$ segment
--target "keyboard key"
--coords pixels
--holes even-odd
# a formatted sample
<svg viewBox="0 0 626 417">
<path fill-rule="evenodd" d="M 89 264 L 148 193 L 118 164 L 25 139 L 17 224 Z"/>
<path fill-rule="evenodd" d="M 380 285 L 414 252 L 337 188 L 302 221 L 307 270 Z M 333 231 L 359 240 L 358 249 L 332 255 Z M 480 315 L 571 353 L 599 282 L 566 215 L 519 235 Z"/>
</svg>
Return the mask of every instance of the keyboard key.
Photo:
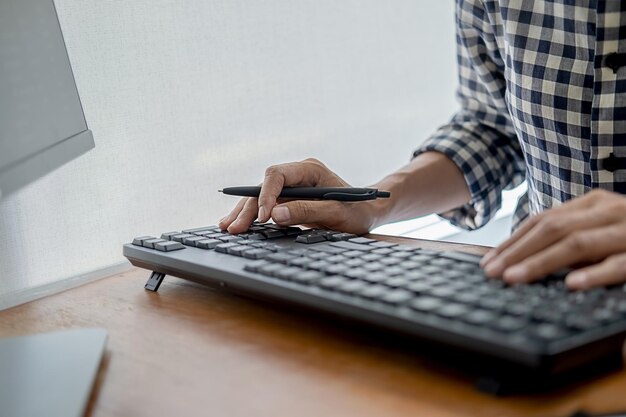
<svg viewBox="0 0 626 417">
<path fill-rule="evenodd" d="M 309 244 L 317 243 L 326 241 L 326 237 L 324 235 L 316 234 L 310 234 L 306 233 L 308 234 L 301 234 L 296 238 L 296 242 L 300 243 Z"/>
<path fill-rule="evenodd" d="M 338 254 L 342 254 L 346 252 L 346 250 L 328 245 L 329 244 L 319 244 L 310 247 L 310 250 L 322 252 L 335 255 Z"/>
<path fill-rule="evenodd" d="M 328 262 L 335 263 L 339 263 L 346 264 L 344 263 L 350 259 L 348 258 L 343 256 L 338 254 L 338 255 L 331 256 L 326 259 Z"/>
<path fill-rule="evenodd" d="M 567 335 L 567 331 L 562 327 L 547 323 L 543 323 L 536 326 L 532 328 L 532 334 L 537 337 L 544 340 L 555 340 L 563 337 Z"/>
<path fill-rule="evenodd" d="M 377 299 L 382 297 L 389 291 L 390 291 L 389 287 L 382 285 L 370 285 L 358 293 L 361 296 L 366 298 Z"/>
<path fill-rule="evenodd" d="M 285 233 L 281 230 L 270 229 L 268 230 L 264 230 L 260 232 L 260 233 L 268 239 L 272 239 L 281 237 L 285 237 Z"/>
<path fill-rule="evenodd" d="M 301 229 L 297 227 L 287 227 L 284 231 L 286 236 L 297 236 L 305 232 Z"/>
<path fill-rule="evenodd" d="M 399 263 L 401 261 L 397 258 L 389 257 L 387 257 L 382 259 L 378 262 L 380 262 L 386 265 L 395 265 Z"/>
<path fill-rule="evenodd" d="M 503 332 L 512 332 L 520 330 L 528 325 L 528 321 L 510 316 L 505 316 L 498 319 L 493 325 L 494 328 Z"/>
<path fill-rule="evenodd" d="M 342 292 L 352 294 L 357 293 L 364 290 L 367 286 L 367 284 L 361 281 L 357 280 L 350 280 L 340 285 L 337 289 Z"/>
<path fill-rule="evenodd" d="M 386 266 L 384 264 L 377 262 L 368 262 L 363 265 L 363 269 L 367 270 L 368 271 L 378 271 L 384 269 Z"/>
<path fill-rule="evenodd" d="M 296 274 L 292 277 L 293 281 L 303 284 L 307 284 L 308 285 L 313 284 L 326 276 L 322 273 L 317 271 L 308 270 L 306 271 L 300 272 Z"/>
<path fill-rule="evenodd" d="M 233 243 L 243 241 L 244 239 L 240 237 L 233 235 L 226 235 L 228 236 L 223 236 L 216 238 L 219 240 L 224 243 L 228 243 L 231 242 Z"/>
<path fill-rule="evenodd" d="M 268 264 L 270 265 L 265 265 L 258 268 L 256 272 L 263 274 L 263 275 L 272 276 L 277 273 L 284 269 L 284 266 L 280 264 Z"/>
<path fill-rule="evenodd" d="M 408 260 L 404 260 L 400 262 L 398 266 L 404 269 L 405 270 L 409 271 L 420 268 L 422 264 L 412 261 Z"/>
<path fill-rule="evenodd" d="M 190 229 L 186 229 L 182 230 L 182 232 L 187 234 L 191 234 L 195 232 L 198 232 L 211 230 L 214 228 L 211 226 L 206 226 L 208 227 L 203 227 Z"/>
<path fill-rule="evenodd" d="M 516 316 L 526 316 L 531 314 L 533 310 L 532 307 L 526 305 L 521 302 L 515 302 L 509 303 L 505 306 L 505 311 L 509 314 Z"/>
<path fill-rule="evenodd" d="M 383 272 L 388 276 L 403 275 L 405 272 L 406 271 L 402 268 L 398 266 L 393 266 L 389 267 L 389 265 Z"/>
<path fill-rule="evenodd" d="M 380 283 L 385 281 L 390 278 L 382 271 L 374 272 L 368 271 L 363 268 L 362 271 L 363 269 L 366 273 L 359 279 L 372 283 Z"/>
<path fill-rule="evenodd" d="M 438 255 L 446 258 L 462 262 L 465 262 L 474 265 L 478 265 L 480 261 L 481 257 L 480 255 L 476 255 L 462 252 L 452 251 L 439 252 Z"/>
<path fill-rule="evenodd" d="M 244 270 L 251 272 L 258 272 L 260 268 L 265 266 L 272 265 L 272 264 L 268 262 L 263 260 L 259 260 L 245 265 Z"/>
<path fill-rule="evenodd" d="M 227 253 L 230 255 L 239 256 L 243 256 L 243 252 L 250 249 L 248 246 L 235 244 L 235 245 L 228 248 L 227 249 Z"/>
<path fill-rule="evenodd" d="M 300 268 L 294 267 L 283 267 L 285 268 L 279 270 L 275 273 L 274 274 L 275 277 L 286 280 L 293 280 L 294 276 L 302 271 Z"/>
<path fill-rule="evenodd" d="M 308 266 L 308 268 L 311 269 L 320 271 L 324 271 L 327 267 L 331 266 L 331 264 L 325 261 L 321 260 L 315 260 L 317 261 L 311 262 Z"/>
<path fill-rule="evenodd" d="M 364 239 L 366 238 L 357 238 L 355 239 L 350 239 L 350 241 L 344 241 L 334 242 L 330 243 L 330 245 L 352 251 L 370 251 L 376 249 L 368 245 L 358 243 L 353 241 L 360 239 Z M 368 240 L 372 239 L 365 239 Z"/>
<path fill-rule="evenodd" d="M 150 239 L 154 239 L 156 237 L 150 236 L 143 236 L 135 238 L 134 237 L 132 244 L 136 246 L 143 246 L 143 241 Z"/>
<path fill-rule="evenodd" d="M 295 259 L 298 257 L 297 256 L 285 253 L 273 253 L 265 257 L 265 259 L 272 262 L 276 262 L 286 264 L 290 261 Z"/>
<path fill-rule="evenodd" d="M 172 240 L 172 236 L 177 235 L 182 233 L 177 231 L 175 232 L 171 232 L 163 233 L 161 236 L 162 239 L 168 240 Z"/>
<path fill-rule="evenodd" d="M 397 276 L 388 279 L 384 281 L 384 284 L 391 287 L 395 288 L 402 287 L 406 287 L 411 283 L 407 279 L 401 276 Z"/>
<path fill-rule="evenodd" d="M 351 239 L 348 241 L 354 243 L 359 244 L 367 244 L 376 242 L 376 240 L 362 237 L 358 237 L 356 238 Z"/>
<path fill-rule="evenodd" d="M 222 243 L 221 241 L 214 239 L 205 239 L 207 238 L 196 241 L 196 247 L 203 249 L 213 249 L 218 245 Z"/>
<path fill-rule="evenodd" d="M 437 314 L 447 318 L 456 318 L 462 316 L 466 314 L 470 311 L 466 306 L 462 304 L 452 303 L 448 303 L 436 310 Z"/>
<path fill-rule="evenodd" d="M 446 286 L 439 286 L 441 287 L 436 287 L 431 290 L 430 293 L 433 296 L 441 298 L 450 298 L 456 294 L 453 290 Z"/>
<path fill-rule="evenodd" d="M 414 255 L 410 252 L 406 251 L 394 251 L 389 255 L 397 259 L 406 259 L 411 257 Z"/>
<path fill-rule="evenodd" d="M 415 298 L 410 302 L 410 306 L 414 309 L 423 312 L 430 312 L 435 310 L 443 306 L 442 302 L 438 299 L 433 297 L 423 296 Z"/>
<path fill-rule="evenodd" d="M 235 243 L 221 243 L 215 247 L 215 251 L 221 253 L 227 253 L 230 248 L 242 246 Z"/>
<path fill-rule="evenodd" d="M 195 235 L 187 233 L 183 233 L 179 234 L 171 236 L 171 240 L 182 243 L 185 238 L 187 238 L 194 237 Z"/>
<path fill-rule="evenodd" d="M 365 278 L 369 273 L 369 272 L 362 268 L 353 268 L 348 270 L 343 274 L 346 276 L 350 278 L 357 279 L 365 279 Z"/>
<path fill-rule="evenodd" d="M 415 293 L 422 294 L 424 294 L 430 292 L 432 288 L 432 286 L 424 282 L 414 281 L 416 282 L 412 282 L 406 286 L 406 290 L 407 289 Z"/>
<path fill-rule="evenodd" d="M 349 267 L 345 265 L 339 264 L 334 264 L 324 269 L 324 272 L 334 275 L 339 275 L 343 274 L 348 271 Z"/>
<path fill-rule="evenodd" d="M 205 240 L 205 238 L 201 236 L 194 236 L 192 237 L 184 238 L 182 242 L 184 245 L 189 246 L 196 246 L 196 243 L 201 240 Z"/>
<path fill-rule="evenodd" d="M 186 248 L 185 247 L 185 246 L 179 242 L 169 241 L 166 240 L 162 242 L 158 242 L 154 244 L 154 249 L 164 252 L 169 252 L 178 250 Z"/>
<path fill-rule="evenodd" d="M 262 259 L 269 255 L 273 253 L 273 252 L 264 249 L 254 248 L 249 248 L 249 249 L 245 251 L 242 253 L 243 257 L 250 259 Z"/>
<path fill-rule="evenodd" d="M 215 232 L 212 230 L 206 230 L 208 231 L 203 231 L 195 232 L 191 233 L 197 236 L 208 237 L 206 236 L 213 235 Z"/>
<path fill-rule="evenodd" d="M 476 325 L 486 325 L 493 322 L 497 319 L 496 315 L 489 311 L 480 309 L 472 311 L 463 317 L 463 320 L 469 323 Z"/>
<path fill-rule="evenodd" d="M 362 260 L 358 258 L 350 258 L 352 259 L 346 258 L 347 260 L 343 263 L 351 268 L 354 268 L 359 267 L 365 264 L 365 261 Z"/>
<path fill-rule="evenodd" d="M 565 319 L 565 325 L 569 328 L 574 330 L 583 331 L 593 329 L 597 327 L 599 323 L 589 317 L 581 316 L 571 316 Z"/>
<path fill-rule="evenodd" d="M 316 284 L 323 288 L 329 289 L 333 289 L 349 281 L 345 278 L 340 276 L 329 276 L 318 280 L 320 281 Z"/>
<path fill-rule="evenodd" d="M 476 304 L 480 299 L 480 295 L 479 297 L 476 293 L 469 291 L 466 291 L 462 292 L 457 292 L 452 295 L 452 299 L 457 302 L 465 304 L 469 304 L 471 305 Z"/>
<path fill-rule="evenodd" d="M 319 260 L 327 258 L 328 256 L 326 253 L 322 252 L 314 252 L 309 254 L 308 253 L 308 257 L 312 259 Z"/>
<path fill-rule="evenodd" d="M 371 253 L 367 253 L 359 257 L 361 259 L 368 262 L 378 261 L 384 257 L 381 255 Z"/>
<path fill-rule="evenodd" d="M 393 250 L 397 252 L 409 252 L 414 253 L 423 251 L 419 248 L 420 247 L 409 245 L 397 245 L 393 247 Z"/>
<path fill-rule="evenodd" d="M 310 264 L 314 262 L 314 260 L 310 258 L 304 257 L 298 257 L 288 261 L 288 265 L 297 266 L 303 268 L 307 268 Z"/>
<path fill-rule="evenodd" d="M 442 258 L 437 258 L 430 261 L 430 265 L 433 265 L 443 267 L 445 268 L 450 266 L 454 266 L 454 262 L 448 259 Z"/>
<path fill-rule="evenodd" d="M 286 226 L 284 226 L 272 223 L 267 223 L 263 225 L 265 230 L 269 229 L 278 230 L 284 231 L 286 228 Z"/>
<path fill-rule="evenodd" d="M 247 235 L 247 239 L 250 240 L 265 240 L 266 238 L 265 236 L 260 233 L 252 233 Z"/>
<path fill-rule="evenodd" d="M 402 304 L 412 299 L 415 296 L 411 292 L 399 289 L 394 289 L 396 290 L 391 290 L 385 293 L 381 298 L 384 302 L 395 305 Z"/>
<path fill-rule="evenodd" d="M 339 233 L 330 236 L 328 240 L 336 242 L 339 241 L 343 241 L 358 237 L 356 235 L 348 233 Z"/>
<path fill-rule="evenodd" d="M 393 250 L 388 248 L 378 248 L 380 249 L 376 249 L 371 252 L 373 254 L 385 256 L 389 255 L 389 254 L 393 253 Z"/>
<path fill-rule="evenodd" d="M 389 248 L 395 246 L 397 246 L 397 244 L 391 242 L 381 241 L 373 241 L 375 242 L 371 242 L 370 245 L 371 246 L 378 248 Z"/>
<path fill-rule="evenodd" d="M 142 241 L 142 246 L 147 248 L 154 249 L 154 244 L 166 241 L 163 239 L 157 238 L 153 238 L 151 239 L 147 239 Z"/>
<path fill-rule="evenodd" d="M 482 298 L 478 303 L 480 307 L 490 310 L 501 310 L 506 306 L 506 302 L 498 298 L 486 297 L 487 298 Z"/>
</svg>

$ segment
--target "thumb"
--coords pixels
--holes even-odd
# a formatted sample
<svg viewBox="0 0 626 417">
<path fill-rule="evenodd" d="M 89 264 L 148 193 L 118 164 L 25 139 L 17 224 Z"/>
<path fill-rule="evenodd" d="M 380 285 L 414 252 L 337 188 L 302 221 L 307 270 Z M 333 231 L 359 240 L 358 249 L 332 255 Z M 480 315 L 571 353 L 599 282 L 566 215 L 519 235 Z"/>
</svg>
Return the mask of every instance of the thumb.
<svg viewBox="0 0 626 417">
<path fill-rule="evenodd" d="M 272 218 L 277 224 L 284 225 L 291 225 L 316 223 L 327 224 L 337 220 L 337 202 L 325 201 L 309 201 L 297 200 L 275 206 L 271 211 Z"/>
</svg>

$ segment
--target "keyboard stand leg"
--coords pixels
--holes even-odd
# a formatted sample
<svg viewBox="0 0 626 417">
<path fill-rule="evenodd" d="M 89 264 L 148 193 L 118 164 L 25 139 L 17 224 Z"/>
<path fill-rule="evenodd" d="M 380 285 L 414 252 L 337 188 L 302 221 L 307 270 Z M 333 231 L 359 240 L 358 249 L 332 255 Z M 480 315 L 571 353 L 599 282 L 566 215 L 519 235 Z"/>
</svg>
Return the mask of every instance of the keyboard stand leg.
<svg viewBox="0 0 626 417">
<path fill-rule="evenodd" d="M 167 274 L 160 273 L 153 271 L 149 279 L 146 283 L 144 287 L 145 289 L 153 292 L 157 292 L 166 275 Z"/>
</svg>

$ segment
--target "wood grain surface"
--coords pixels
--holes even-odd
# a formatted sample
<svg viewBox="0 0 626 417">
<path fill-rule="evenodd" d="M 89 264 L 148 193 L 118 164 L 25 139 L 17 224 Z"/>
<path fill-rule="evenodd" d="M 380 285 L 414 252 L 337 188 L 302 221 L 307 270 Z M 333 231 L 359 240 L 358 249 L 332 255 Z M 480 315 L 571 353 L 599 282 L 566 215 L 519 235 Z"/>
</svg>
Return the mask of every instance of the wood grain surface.
<svg viewBox="0 0 626 417">
<path fill-rule="evenodd" d="M 387 342 L 383 337 L 346 323 L 321 317 L 310 311 L 286 309 L 271 302 L 254 300 L 168 276 L 157 294 L 143 290 L 149 271 L 135 269 L 121 274 L 0 312 L 0 337 L 79 327 L 104 327 L 109 333 L 107 349 L 87 415 L 96 417 L 217 416 L 474 416 L 567 416 L 579 409 L 602 413 L 626 408 L 626 371 L 620 371 L 556 392 L 530 396 L 495 397 L 476 391 L 467 375 L 427 356 Z M 385 239 L 437 249 L 461 249 L 476 253 L 485 252 L 484 248 L 396 238 Z"/>
</svg>

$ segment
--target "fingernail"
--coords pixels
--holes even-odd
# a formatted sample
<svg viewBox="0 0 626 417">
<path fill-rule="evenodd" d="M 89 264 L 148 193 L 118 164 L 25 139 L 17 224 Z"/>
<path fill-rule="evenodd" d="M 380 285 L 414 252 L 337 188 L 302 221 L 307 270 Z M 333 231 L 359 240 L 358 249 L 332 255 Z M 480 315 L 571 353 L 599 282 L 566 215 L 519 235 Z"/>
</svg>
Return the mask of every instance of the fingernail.
<svg viewBox="0 0 626 417">
<path fill-rule="evenodd" d="M 495 251 L 492 250 L 485 254 L 481 260 L 480 261 L 480 266 L 483 267 L 492 259 L 493 259 L 495 255 Z"/>
<path fill-rule="evenodd" d="M 504 271 L 503 278 L 507 281 L 516 282 L 524 280 L 528 274 L 528 268 L 523 265 L 516 265 L 508 268 Z"/>
<path fill-rule="evenodd" d="M 259 208 L 258 215 L 258 219 L 261 221 L 265 221 L 266 219 L 267 214 L 267 210 L 264 206 L 260 206 Z"/>
<path fill-rule="evenodd" d="M 275 207 L 272 211 L 272 218 L 277 222 L 281 223 L 285 223 L 289 221 L 290 217 L 289 209 L 287 207 L 283 206 L 277 206 L 279 207 Z"/>
<path fill-rule="evenodd" d="M 577 286 L 585 284 L 588 278 L 586 273 L 580 271 L 576 271 L 569 274 L 566 278 L 566 284 L 571 285 Z"/>
<path fill-rule="evenodd" d="M 485 268 L 485 272 L 488 276 L 493 277 L 497 277 L 501 276 L 503 271 L 505 267 L 504 263 L 500 260 L 499 259 L 495 259 L 495 260 L 489 263 Z"/>
</svg>

